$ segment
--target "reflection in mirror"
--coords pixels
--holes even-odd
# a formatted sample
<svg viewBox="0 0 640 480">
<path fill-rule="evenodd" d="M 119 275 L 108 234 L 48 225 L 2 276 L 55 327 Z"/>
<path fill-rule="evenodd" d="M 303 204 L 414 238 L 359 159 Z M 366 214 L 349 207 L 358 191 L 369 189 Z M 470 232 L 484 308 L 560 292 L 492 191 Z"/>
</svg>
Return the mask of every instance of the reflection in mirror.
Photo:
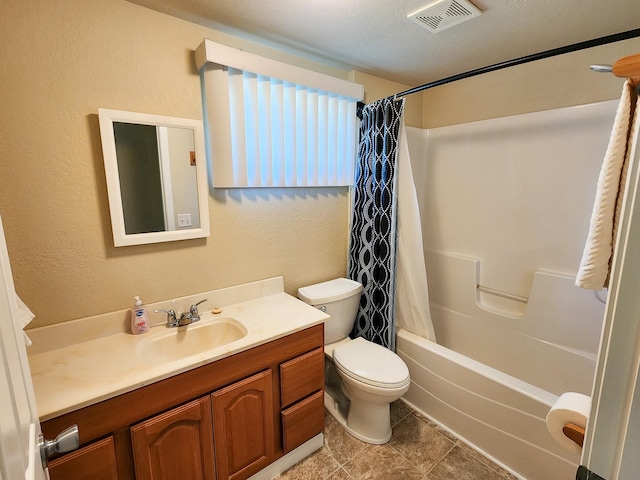
<svg viewBox="0 0 640 480">
<path fill-rule="evenodd" d="M 195 167 L 190 161 L 191 154 L 195 155 L 194 133 L 192 129 L 113 122 L 120 187 L 126 234 L 133 234 L 174 230 L 178 228 L 199 228 L 197 196 L 197 185 Z M 182 222 L 176 220 L 176 215 L 180 215 Z"/>
<path fill-rule="evenodd" d="M 99 109 L 99 115 L 114 240 L 116 246 L 151 243 L 209 236 L 206 179 L 206 173 L 204 165 L 204 145 L 202 121 L 103 109 Z"/>
</svg>

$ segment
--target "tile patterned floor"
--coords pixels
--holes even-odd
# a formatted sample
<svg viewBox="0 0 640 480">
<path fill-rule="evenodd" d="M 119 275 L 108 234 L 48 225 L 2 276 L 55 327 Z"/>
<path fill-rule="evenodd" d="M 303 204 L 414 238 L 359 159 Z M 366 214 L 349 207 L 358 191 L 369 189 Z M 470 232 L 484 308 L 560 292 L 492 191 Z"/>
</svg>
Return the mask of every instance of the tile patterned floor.
<svg viewBox="0 0 640 480">
<path fill-rule="evenodd" d="M 275 478 L 279 480 L 475 480 L 518 480 L 513 475 L 496 465 L 444 430 L 400 401 L 392 403 L 391 413 L 393 429 L 392 439 L 386 445 L 370 445 L 360 441 L 349 435 L 329 414 L 325 414 L 325 446 L 318 451 Z"/>
</svg>

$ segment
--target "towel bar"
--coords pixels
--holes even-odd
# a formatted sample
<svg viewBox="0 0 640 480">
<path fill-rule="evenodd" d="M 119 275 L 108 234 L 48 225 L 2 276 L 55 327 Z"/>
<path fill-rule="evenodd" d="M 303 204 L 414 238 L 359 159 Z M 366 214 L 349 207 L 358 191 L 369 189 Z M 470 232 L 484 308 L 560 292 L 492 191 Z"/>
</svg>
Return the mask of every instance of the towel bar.
<svg viewBox="0 0 640 480">
<path fill-rule="evenodd" d="M 593 71 L 600 72 L 611 72 L 616 76 L 620 78 L 629 78 L 640 96 L 640 54 L 636 54 L 621 58 L 612 65 L 602 65 L 598 64 L 589 66 Z"/>
</svg>

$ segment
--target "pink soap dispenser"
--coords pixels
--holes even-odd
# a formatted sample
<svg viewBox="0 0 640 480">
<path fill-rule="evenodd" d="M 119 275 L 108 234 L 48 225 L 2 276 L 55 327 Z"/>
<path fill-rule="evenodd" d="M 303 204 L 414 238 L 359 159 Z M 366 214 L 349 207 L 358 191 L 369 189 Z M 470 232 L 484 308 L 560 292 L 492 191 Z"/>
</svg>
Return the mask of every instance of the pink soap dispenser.
<svg viewBox="0 0 640 480">
<path fill-rule="evenodd" d="M 131 332 L 134 334 L 139 334 L 147 332 L 149 329 L 149 322 L 146 313 L 145 308 L 139 296 L 134 296 L 135 303 L 135 307 L 131 309 Z"/>
</svg>

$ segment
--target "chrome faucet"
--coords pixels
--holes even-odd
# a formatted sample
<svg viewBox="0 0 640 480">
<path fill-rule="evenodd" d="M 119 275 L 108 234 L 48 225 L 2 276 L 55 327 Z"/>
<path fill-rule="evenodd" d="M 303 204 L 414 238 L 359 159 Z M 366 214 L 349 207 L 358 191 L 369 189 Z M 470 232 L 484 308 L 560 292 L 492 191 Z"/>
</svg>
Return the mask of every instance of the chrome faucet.
<svg viewBox="0 0 640 480">
<path fill-rule="evenodd" d="M 181 313 L 179 319 L 176 315 L 176 311 L 172 310 L 155 309 L 154 312 L 163 312 L 167 314 L 167 320 L 166 327 L 176 327 L 185 326 L 200 320 L 200 317 L 197 306 L 208 300 L 204 299 L 196 303 L 191 306 L 189 312 L 185 312 Z"/>
<path fill-rule="evenodd" d="M 203 299 L 196 303 L 191 306 L 189 314 L 192 320 L 192 322 L 198 321 L 201 319 L 200 318 L 197 306 L 207 301 L 207 299 Z"/>
</svg>

